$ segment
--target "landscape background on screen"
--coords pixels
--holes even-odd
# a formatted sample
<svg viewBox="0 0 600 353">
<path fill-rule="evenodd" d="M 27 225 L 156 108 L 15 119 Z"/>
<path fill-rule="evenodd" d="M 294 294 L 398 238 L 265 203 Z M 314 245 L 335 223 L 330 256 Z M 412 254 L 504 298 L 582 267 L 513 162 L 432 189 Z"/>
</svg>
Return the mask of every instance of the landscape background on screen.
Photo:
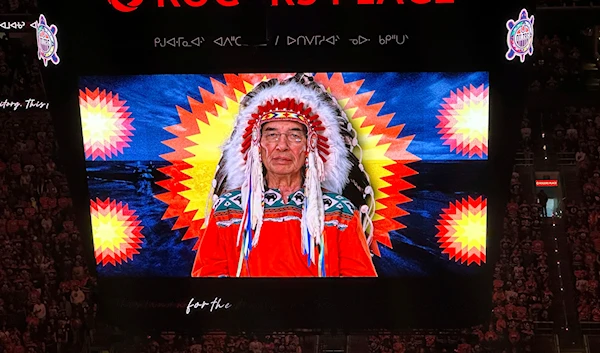
<svg viewBox="0 0 600 353">
<path fill-rule="evenodd" d="M 254 84 L 267 77 L 290 77 L 285 74 L 196 75 L 92 76 L 80 78 L 80 105 L 91 207 L 95 251 L 99 276 L 158 277 L 190 277 L 200 226 L 204 217 L 208 192 L 218 159 L 218 148 L 230 133 L 239 101 Z M 389 231 L 391 247 L 379 243 L 379 253 L 372 258 L 380 277 L 424 277 L 433 275 L 479 273 L 485 261 L 486 201 L 487 179 L 482 177 L 487 163 L 487 144 L 489 120 L 489 76 L 487 72 L 461 73 L 315 73 L 315 79 L 328 88 L 344 109 L 357 130 L 364 153 L 363 159 L 376 191 L 380 224 L 396 224 Z M 385 222 L 386 216 L 395 222 Z"/>
</svg>

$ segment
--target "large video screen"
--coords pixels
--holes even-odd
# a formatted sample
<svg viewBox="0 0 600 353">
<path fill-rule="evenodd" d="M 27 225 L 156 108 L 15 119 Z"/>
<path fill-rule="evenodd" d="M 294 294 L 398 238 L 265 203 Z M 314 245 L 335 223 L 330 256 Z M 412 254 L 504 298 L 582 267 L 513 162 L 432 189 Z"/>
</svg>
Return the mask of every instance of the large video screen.
<svg viewBox="0 0 600 353">
<path fill-rule="evenodd" d="M 487 179 L 485 173 L 488 156 L 489 110 L 489 76 L 487 72 L 444 73 L 440 72 L 400 73 L 323 72 L 319 73 L 214 74 L 111 76 L 80 77 L 79 103 L 89 191 L 93 240 L 98 273 L 102 277 L 421 277 L 480 273 L 486 261 Z"/>
</svg>

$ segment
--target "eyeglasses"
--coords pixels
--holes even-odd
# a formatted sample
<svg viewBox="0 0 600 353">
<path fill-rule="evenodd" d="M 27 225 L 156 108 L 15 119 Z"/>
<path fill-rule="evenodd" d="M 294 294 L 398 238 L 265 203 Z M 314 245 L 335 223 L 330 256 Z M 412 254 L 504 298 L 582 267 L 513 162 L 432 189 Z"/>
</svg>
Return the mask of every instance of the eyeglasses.
<svg viewBox="0 0 600 353">
<path fill-rule="evenodd" d="M 263 135 L 264 139 L 269 143 L 274 143 L 279 142 L 280 136 L 282 135 L 286 136 L 287 142 L 293 144 L 299 144 L 303 142 L 304 140 L 304 135 L 301 134 L 296 132 L 284 133 L 269 132 Z"/>
</svg>

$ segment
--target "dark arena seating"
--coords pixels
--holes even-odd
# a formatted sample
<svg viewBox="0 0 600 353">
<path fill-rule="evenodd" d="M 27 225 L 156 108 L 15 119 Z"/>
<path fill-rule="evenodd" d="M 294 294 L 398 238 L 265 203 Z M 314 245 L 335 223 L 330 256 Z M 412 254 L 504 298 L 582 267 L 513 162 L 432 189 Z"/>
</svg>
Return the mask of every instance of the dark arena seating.
<svg viewBox="0 0 600 353">
<path fill-rule="evenodd" d="M 96 282 L 92 264 L 86 263 L 81 236 L 76 226 L 71 196 L 54 133 L 53 118 L 48 111 L 0 109 L 0 353 L 66 353 L 70 352 L 153 353 L 289 353 L 346 352 L 369 353 L 497 353 L 600 352 L 600 77 L 599 72 L 600 0 L 539 0 L 536 21 L 559 19 L 562 12 L 595 11 L 597 24 L 581 28 L 576 20 L 566 31 L 552 29 L 537 33 L 526 110 L 519 118 L 521 139 L 516 141 L 516 156 L 510 185 L 497 186 L 511 191 L 504 212 L 504 230 L 499 240 L 500 254 L 493 268 L 492 296 L 493 308 L 488 321 L 474 327 L 432 331 L 405 331 L 326 332 L 318 330 L 292 330 L 287 332 L 208 332 L 197 335 L 169 332 L 132 335 L 97 318 Z M 5 32 L 0 28 L 0 101 L 45 100 L 44 84 L 40 72 L 42 65 L 36 54 L 35 39 L 31 33 Z M 36 14 L 36 0 L 0 0 L 0 14 L 23 15 Z M 558 180 L 558 188 L 551 189 L 536 187 L 536 180 Z"/>
</svg>

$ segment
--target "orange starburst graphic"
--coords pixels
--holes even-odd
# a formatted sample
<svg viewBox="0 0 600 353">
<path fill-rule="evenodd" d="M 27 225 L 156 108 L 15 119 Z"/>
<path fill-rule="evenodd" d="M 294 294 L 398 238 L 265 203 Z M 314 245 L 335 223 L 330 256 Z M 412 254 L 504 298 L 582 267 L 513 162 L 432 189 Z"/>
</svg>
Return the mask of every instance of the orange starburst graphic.
<svg viewBox="0 0 600 353">
<path fill-rule="evenodd" d="M 273 78 L 286 79 L 294 74 L 226 74 L 224 83 L 212 78 L 212 93 L 200 87 L 201 102 L 188 97 L 189 109 L 177 107 L 181 123 L 167 128 L 176 138 L 163 142 L 175 151 L 161 156 L 172 164 L 160 170 L 171 178 L 157 183 L 169 191 L 156 197 L 169 205 L 162 219 L 177 218 L 173 229 L 188 228 L 182 240 L 198 237 L 206 214 L 206 204 L 211 185 L 221 153 L 220 147 L 232 132 L 235 117 L 238 112 L 241 99 L 259 82 Z M 403 178 L 417 173 L 406 165 L 420 159 L 406 151 L 414 136 L 399 137 L 405 125 L 387 127 L 394 114 L 378 115 L 384 103 L 368 104 L 374 92 L 357 93 L 365 81 L 345 82 L 341 73 L 335 73 L 330 77 L 324 73 L 314 75 L 316 81 L 325 86 L 338 101 L 358 133 L 358 139 L 363 151 L 363 164 L 370 177 L 376 200 L 376 208 L 374 220 L 374 235 L 371 247 L 375 254 L 380 255 L 379 244 L 391 247 L 389 231 L 405 228 L 395 219 L 408 214 L 398 205 L 410 201 L 401 191 L 414 187 Z"/>
<path fill-rule="evenodd" d="M 473 263 L 479 265 L 486 262 L 487 206 L 487 201 L 482 196 L 476 199 L 470 198 L 456 201 L 456 203 L 450 203 L 449 209 L 443 209 L 443 213 L 439 221 L 437 238 L 443 253 L 449 255 L 449 258 L 461 263 L 469 265 Z"/>
<path fill-rule="evenodd" d="M 486 88 L 482 85 L 476 88 L 472 84 L 469 88 L 459 89 L 455 92 L 451 92 L 449 97 L 444 99 L 444 103 L 440 105 L 444 108 L 438 111 L 442 114 L 437 117 L 440 122 L 437 126 L 444 142 L 443 144 L 450 146 L 451 151 L 455 151 L 456 154 L 468 155 L 469 158 L 476 155 L 481 158 L 488 155 L 489 108 L 489 88 Z"/>
<path fill-rule="evenodd" d="M 126 101 L 120 100 L 117 94 L 97 89 L 93 91 L 86 88 L 85 91 L 81 90 L 79 98 L 81 120 L 82 124 L 82 132 L 86 157 L 95 160 L 99 158 L 105 160 L 123 152 L 124 148 L 129 146 L 131 139 L 133 128 L 131 124 L 134 119 L 130 117 L 131 113 L 127 111 Z"/>
<path fill-rule="evenodd" d="M 118 203 L 107 198 L 104 202 L 99 199 L 95 201 L 91 200 L 91 213 L 93 240 L 97 264 L 101 264 L 104 266 L 110 263 L 114 266 L 133 259 L 134 255 L 138 254 L 144 237 L 141 233 L 142 228 L 141 223 L 137 218 L 134 211 L 129 209 L 127 204 Z"/>
</svg>

